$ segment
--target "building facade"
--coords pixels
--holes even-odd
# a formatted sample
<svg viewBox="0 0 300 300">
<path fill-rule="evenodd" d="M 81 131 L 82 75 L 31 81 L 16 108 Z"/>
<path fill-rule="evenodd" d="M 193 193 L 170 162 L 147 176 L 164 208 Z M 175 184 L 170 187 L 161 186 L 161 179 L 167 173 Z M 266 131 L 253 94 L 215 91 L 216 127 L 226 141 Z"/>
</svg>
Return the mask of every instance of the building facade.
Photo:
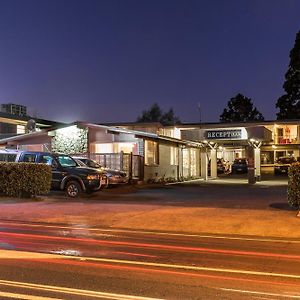
<svg viewBox="0 0 300 300">
<path fill-rule="evenodd" d="M 39 151 L 43 150 L 88 156 L 96 160 L 105 166 L 126 171 L 131 176 L 146 181 L 178 181 L 196 178 L 208 179 L 217 177 L 217 161 L 221 159 L 231 164 L 238 158 L 246 158 L 248 162 L 248 176 L 250 184 L 260 179 L 262 171 L 267 168 L 272 168 L 279 158 L 288 156 L 300 160 L 300 120 L 289 120 L 285 121 L 269 121 L 245 123 L 227 123 L 183 124 L 175 126 L 163 126 L 158 123 L 138 124 L 140 123 L 113 124 L 115 126 L 76 122 L 72 124 L 60 126 L 50 126 L 42 128 L 40 132 L 23 133 L 19 136 L 0 139 L 0 147 L 15 148 Z"/>
</svg>

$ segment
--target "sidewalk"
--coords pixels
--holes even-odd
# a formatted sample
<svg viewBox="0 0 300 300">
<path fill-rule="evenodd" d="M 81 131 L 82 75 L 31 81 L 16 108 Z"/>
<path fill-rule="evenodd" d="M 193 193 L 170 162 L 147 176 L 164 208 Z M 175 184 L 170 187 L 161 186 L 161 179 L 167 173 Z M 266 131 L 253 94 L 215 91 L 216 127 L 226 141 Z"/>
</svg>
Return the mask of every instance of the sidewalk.
<svg viewBox="0 0 300 300">
<path fill-rule="evenodd" d="M 286 186 L 273 186 L 260 184 L 255 186 L 242 185 L 232 186 L 218 184 L 196 183 L 188 185 L 172 186 L 147 189 L 135 189 L 115 190 L 100 192 L 91 196 L 76 200 L 65 198 L 60 194 L 47 197 L 40 201 L 2 198 L 0 202 L 0 220 L 14 220 L 34 222 L 59 223 L 71 225 L 78 224 L 90 227 L 103 227 L 180 232 L 202 234 L 251 235 L 270 237 L 300 238 L 300 218 L 296 217 L 298 212 L 289 208 L 286 203 Z"/>
</svg>

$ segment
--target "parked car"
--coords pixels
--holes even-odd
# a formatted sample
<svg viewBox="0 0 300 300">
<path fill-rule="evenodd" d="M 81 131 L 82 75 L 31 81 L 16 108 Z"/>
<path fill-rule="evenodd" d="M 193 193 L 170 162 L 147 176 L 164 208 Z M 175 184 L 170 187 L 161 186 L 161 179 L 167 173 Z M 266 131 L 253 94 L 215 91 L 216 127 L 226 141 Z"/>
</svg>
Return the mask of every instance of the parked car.
<svg viewBox="0 0 300 300">
<path fill-rule="evenodd" d="M 0 150 L 0 161 L 13 162 L 20 162 L 43 163 L 51 166 L 52 170 L 52 177 L 51 188 L 53 189 L 64 190 L 69 197 L 76 197 L 83 191 L 89 193 L 100 190 L 101 184 L 101 173 L 97 170 L 84 166 L 80 166 L 72 157 L 64 154 L 58 154 L 46 152 L 39 152 L 7 150 Z"/>
<path fill-rule="evenodd" d="M 225 172 L 225 163 L 223 159 L 217 159 L 217 173 L 220 174 L 226 173 Z"/>
<path fill-rule="evenodd" d="M 103 173 L 106 179 L 105 186 L 124 184 L 128 183 L 128 178 L 125 172 L 119 170 L 115 170 L 104 167 L 94 160 L 88 158 L 82 157 L 75 157 L 73 158 L 89 167 L 92 168 L 96 169 Z"/>
<path fill-rule="evenodd" d="M 239 159 L 235 159 L 232 165 L 232 173 L 247 173 L 248 171 L 248 163 L 246 158 L 237 158 Z"/>
<path fill-rule="evenodd" d="M 291 157 L 280 157 L 277 161 L 274 166 L 274 174 L 277 175 L 284 174 L 288 174 L 288 170 L 291 165 L 291 164 L 296 162 L 296 159 L 294 157 L 290 156 Z"/>
</svg>

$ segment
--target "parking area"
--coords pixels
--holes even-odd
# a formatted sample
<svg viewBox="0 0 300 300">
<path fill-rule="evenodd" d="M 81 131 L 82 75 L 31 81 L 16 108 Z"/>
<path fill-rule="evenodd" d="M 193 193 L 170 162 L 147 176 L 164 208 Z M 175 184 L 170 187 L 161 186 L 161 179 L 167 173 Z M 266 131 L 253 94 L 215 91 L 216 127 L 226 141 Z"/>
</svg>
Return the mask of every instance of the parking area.
<svg viewBox="0 0 300 300">
<path fill-rule="evenodd" d="M 274 168 L 275 167 L 271 166 L 269 167 L 265 167 L 261 168 L 261 175 L 259 179 L 258 179 L 256 183 L 259 184 L 280 185 L 287 185 L 288 183 L 288 178 L 287 174 L 283 174 L 277 175 L 274 174 Z M 243 173 L 237 174 L 230 173 L 228 174 L 218 174 L 217 182 L 218 181 L 220 181 L 226 183 L 233 183 L 231 184 L 240 183 L 248 183 L 248 175 L 247 173 Z"/>
</svg>

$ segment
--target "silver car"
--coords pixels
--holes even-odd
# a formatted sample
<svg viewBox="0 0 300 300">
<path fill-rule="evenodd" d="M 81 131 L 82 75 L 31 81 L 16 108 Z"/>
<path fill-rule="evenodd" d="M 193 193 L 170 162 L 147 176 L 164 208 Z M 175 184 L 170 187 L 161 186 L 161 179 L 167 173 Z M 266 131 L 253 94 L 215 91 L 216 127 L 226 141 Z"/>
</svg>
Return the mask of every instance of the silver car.
<svg viewBox="0 0 300 300">
<path fill-rule="evenodd" d="M 92 168 L 100 170 L 104 174 L 103 179 L 102 185 L 103 187 L 107 187 L 111 185 L 127 184 L 128 182 L 128 177 L 126 176 L 126 172 L 121 171 L 119 170 L 115 170 L 103 167 L 97 162 L 91 159 L 83 157 L 73 157 L 78 163 L 86 166 Z"/>
</svg>

